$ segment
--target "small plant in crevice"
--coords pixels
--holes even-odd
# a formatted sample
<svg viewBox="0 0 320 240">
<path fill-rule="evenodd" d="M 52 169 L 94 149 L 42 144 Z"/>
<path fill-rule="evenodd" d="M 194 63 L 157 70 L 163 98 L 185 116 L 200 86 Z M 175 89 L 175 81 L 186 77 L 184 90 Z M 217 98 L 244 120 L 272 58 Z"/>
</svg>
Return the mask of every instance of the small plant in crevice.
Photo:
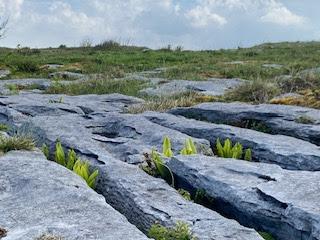
<svg viewBox="0 0 320 240">
<path fill-rule="evenodd" d="M 306 115 L 302 115 L 295 119 L 295 122 L 303 124 L 315 124 L 316 120 L 311 117 Z"/>
<path fill-rule="evenodd" d="M 171 146 L 171 141 L 169 137 L 167 136 L 165 136 L 163 140 L 163 155 L 170 158 L 171 157 L 173 157 L 173 152 Z"/>
<path fill-rule="evenodd" d="M 1 122 L 0 127 L 0 131 L 7 132 L 9 130 L 9 126 L 5 124 L 2 124 Z"/>
<path fill-rule="evenodd" d="M 0 136 L 0 151 L 4 153 L 6 153 L 13 150 L 28 150 L 30 151 L 34 149 L 35 147 L 35 143 L 33 139 L 27 136 L 19 135 L 16 135 L 8 137 Z"/>
<path fill-rule="evenodd" d="M 43 234 L 39 237 L 34 240 L 63 240 L 63 238 L 59 236 L 54 235 L 46 233 L 47 234 Z"/>
<path fill-rule="evenodd" d="M 178 193 L 185 199 L 188 201 L 192 201 L 192 196 L 191 195 L 187 190 L 180 188 L 179 190 L 178 188 Z"/>
<path fill-rule="evenodd" d="M 98 170 L 92 171 L 90 171 L 90 166 L 88 162 L 86 161 L 82 161 L 77 155 L 73 149 L 68 150 L 67 156 L 64 150 L 60 141 L 57 141 L 55 146 L 54 159 L 55 162 L 65 167 L 74 172 L 80 176 L 86 181 L 87 185 L 93 189 L 95 188 L 96 180 L 99 174 Z M 50 152 L 48 146 L 44 144 L 42 147 L 42 151 L 47 158 L 48 160 L 50 156 Z"/>
<path fill-rule="evenodd" d="M 273 236 L 269 233 L 265 232 L 258 232 L 262 237 L 263 239 L 268 240 L 275 240 Z"/>
<path fill-rule="evenodd" d="M 166 165 L 165 164 L 159 152 L 158 152 L 154 149 L 152 149 L 151 153 L 144 153 L 145 161 L 146 165 L 141 165 L 141 167 L 144 171 L 150 175 L 157 177 L 160 177 L 164 179 L 170 184 L 174 187 L 174 176 L 170 168 Z"/>
<path fill-rule="evenodd" d="M 194 240 L 198 239 L 191 231 L 187 223 L 181 222 L 177 222 L 175 226 L 171 228 L 168 228 L 163 226 L 159 224 L 156 224 L 152 225 L 148 232 L 148 237 L 157 240 Z"/>
<path fill-rule="evenodd" d="M 197 189 L 197 190 L 194 197 L 194 201 L 195 203 L 199 203 L 199 204 L 204 201 L 204 200 L 206 197 L 206 191 L 203 189 Z"/>
<path fill-rule="evenodd" d="M 188 138 L 185 142 L 184 148 L 182 149 L 180 153 L 183 155 L 192 155 L 197 154 L 197 150 L 194 144 L 194 143 L 191 138 Z"/>
<path fill-rule="evenodd" d="M 244 154 L 243 147 L 238 141 L 237 143 L 233 145 L 232 141 L 230 139 L 226 139 L 223 145 L 221 143 L 219 137 L 216 142 L 216 146 L 217 154 L 219 157 L 226 158 L 243 159 L 249 161 L 253 160 L 252 159 L 252 154 L 251 149 L 246 149 Z"/>
</svg>

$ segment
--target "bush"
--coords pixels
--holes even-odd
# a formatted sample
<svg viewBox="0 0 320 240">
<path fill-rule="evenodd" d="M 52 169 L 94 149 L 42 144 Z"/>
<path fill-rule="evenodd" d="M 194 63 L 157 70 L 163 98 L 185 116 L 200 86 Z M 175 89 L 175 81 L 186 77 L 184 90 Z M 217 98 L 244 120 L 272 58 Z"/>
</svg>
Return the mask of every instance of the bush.
<svg viewBox="0 0 320 240">
<path fill-rule="evenodd" d="M 178 222 L 175 226 L 174 228 L 167 228 L 159 224 L 156 224 L 151 227 L 148 233 L 148 237 L 157 240 L 195 240 L 197 239 L 192 233 L 189 228 L 187 224 L 182 222 Z"/>
<path fill-rule="evenodd" d="M 17 60 L 11 63 L 12 67 L 14 67 L 17 71 L 22 72 L 30 73 L 34 73 L 39 71 L 39 68 L 36 62 L 29 59 L 19 59 L 21 60 Z"/>
<path fill-rule="evenodd" d="M 121 44 L 113 40 L 107 40 L 105 41 L 104 41 L 96 45 L 94 48 L 100 50 L 113 50 L 121 48 Z"/>
<path fill-rule="evenodd" d="M 231 90 L 227 92 L 224 98 L 228 101 L 241 101 L 246 102 L 263 103 L 267 102 L 280 93 L 280 91 L 277 85 L 271 82 L 264 81 L 260 80 L 256 80 L 254 81 L 247 82 L 243 84 L 242 84 L 236 88 Z"/>
</svg>

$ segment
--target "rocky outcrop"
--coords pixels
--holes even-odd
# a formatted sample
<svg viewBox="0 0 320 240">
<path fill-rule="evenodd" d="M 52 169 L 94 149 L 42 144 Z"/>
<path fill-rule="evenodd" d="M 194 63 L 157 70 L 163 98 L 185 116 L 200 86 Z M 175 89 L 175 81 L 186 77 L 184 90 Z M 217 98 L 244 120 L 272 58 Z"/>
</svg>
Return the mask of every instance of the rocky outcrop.
<svg viewBox="0 0 320 240">
<path fill-rule="evenodd" d="M 280 135 L 272 135 L 255 131 L 249 129 L 239 128 L 221 124 L 216 124 L 198 121 L 175 116 L 174 115 L 151 112 L 144 114 L 149 120 L 162 126 L 167 127 L 197 138 L 203 138 L 209 140 L 214 147 L 217 139 L 232 139 L 233 141 L 242 143 L 245 148 L 251 148 L 253 153 L 253 159 L 257 161 L 276 164 L 286 169 L 299 170 L 306 170 L 315 171 L 320 170 L 320 147 L 305 141 L 291 137 Z"/>
<path fill-rule="evenodd" d="M 0 99 L 1 122 L 5 122 L 15 126 L 17 131 L 26 131 L 33 136 L 40 142 L 46 142 L 52 150 L 57 139 L 59 139 L 65 148 L 72 148 L 83 158 L 89 160 L 92 166 L 99 169 L 100 174 L 97 185 L 97 191 L 102 194 L 110 205 L 127 217 L 127 219 L 141 230 L 147 232 L 151 225 L 158 222 L 166 226 L 171 226 L 177 221 L 182 221 L 188 223 L 195 234 L 200 239 L 262 239 L 254 230 L 242 226 L 235 221 L 227 219 L 209 209 L 186 200 L 164 181 L 148 175 L 137 166 L 123 162 L 131 156 L 141 160 L 144 149 L 150 149 L 151 145 L 157 142 L 157 146 L 161 145 L 163 134 L 174 134 L 173 141 L 178 147 L 185 139 L 186 135 L 150 122 L 142 116 L 124 115 L 119 114 L 125 106 L 137 101 L 136 99 L 119 95 L 64 97 L 64 104 L 55 102 L 49 103 L 48 99 L 62 97 L 53 95 L 38 95 L 28 94 L 24 103 L 20 102 L 22 96 L 12 96 Z M 203 142 L 209 144 L 204 140 L 198 140 Z"/>
<path fill-rule="evenodd" d="M 10 75 L 11 73 L 11 71 L 7 69 L 0 69 L 0 79 L 3 78 L 4 78 Z"/>
<path fill-rule="evenodd" d="M 186 92 L 191 91 L 202 93 L 205 95 L 216 96 L 224 95 L 226 91 L 236 87 L 243 83 L 245 80 L 237 79 L 210 79 L 206 81 L 197 81 L 177 80 L 173 80 L 169 81 L 165 79 L 160 80 L 154 85 L 156 86 L 141 90 L 141 93 L 146 94 L 152 96 L 164 96 L 173 95 Z"/>
<path fill-rule="evenodd" d="M 86 184 L 80 177 L 63 167 L 57 164 L 46 160 L 42 153 L 21 152 L 11 152 L 0 158 L 0 227 L 7 231 L 7 236 L 2 239 L 7 240 L 13 240 L 17 239 L 31 240 L 35 239 L 43 234 L 49 233 L 67 239 L 109 240 L 118 239 L 127 239 L 138 240 L 149 239 L 134 226 L 129 223 L 126 218 L 119 213 L 106 203 L 104 198 L 89 188 Z"/>
<path fill-rule="evenodd" d="M 189 190 L 204 189 L 207 196 L 213 199 L 211 207 L 220 212 L 228 217 L 236 219 L 242 224 L 272 233 L 277 239 L 286 240 L 291 240 L 295 239 L 304 240 L 316 240 L 320 239 L 320 205 L 318 200 L 320 196 L 320 187 L 319 182 L 320 176 L 320 172 L 290 171 L 284 170 L 277 166 L 268 164 L 256 163 L 230 159 L 223 159 L 200 156 L 196 156 L 184 157 L 180 156 L 170 160 L 167 164 L 176 175 L 178 180 L 177 184 L 184 187 L 188 186 Z"/>
<path fill-rule="evenodd" d="M 178 115 L 182 115 L 188 118 L 192 118 L 217 123 L 221 123 L 238 126 L 249 127 L 275 134 L 281 134 L 295 137 L 320 145 L 320 110 L 302 107 L 281 105 L 264 104 L 258 105 L 254 105 L 242 103 L 207 103 L 188 108 L 177 108 L 169 112 Z"/>
</svg>

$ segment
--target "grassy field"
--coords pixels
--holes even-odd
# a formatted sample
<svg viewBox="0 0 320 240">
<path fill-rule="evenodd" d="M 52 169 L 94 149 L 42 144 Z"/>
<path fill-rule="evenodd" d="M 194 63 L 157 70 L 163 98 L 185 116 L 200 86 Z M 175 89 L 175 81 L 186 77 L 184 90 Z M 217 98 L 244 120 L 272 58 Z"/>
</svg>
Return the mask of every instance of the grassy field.
<svg viewBox="0 0 320 240">
<path fill-rule="evenodd" d="M 92 93 L 99 94 L 104 94 L 116 92 L 128 95 L 143 97 L 139 95 L 139 91 L 146 86 L 147 82 L 127 80 L 114 80 L 114 78 L 121 78 L 129 74 L 159 68 L 166 68 L 166 70 L 154 76 L 170 79 L 202 80 L 210 78 L 239 78 L 246 79 L 251 81 L 230 92 L 223 98 L 216 99 L 222 101 L 241 101 L 258 103 L 274 101 L 272 103 L 291 104 L 320 108 L 320 74 L 299 76 L 302 70 L 320 67 L 320 42 L 272 43 L 264 44 L 248 48 L 208 51 L 184 51 L 180 48 L 174 49 L 168 48 L 153 50 L 142 47 L 123 46 L 111 41 L 94 47 L 34 49 L 26 48 L 14 49 L 0 48 L 0 69 L 11 69 L 11 75 L 7 78 L 47 78 L 49 73 L 54 71 L 44 67 L 45 64 L 60 64 L 64 66 L 58 71 L 69 71 L 87 74 L 99 74 L 99 77 L 82 83 L 76 83 L 65 86 L 59 84 L 58 82 L 48 89 L 46 93 L 63 93 L 71 95 L 88 94 Z M 207 100 L 204 98 L 195 97 L 191 94 L 187 96 L 181 94 L 181 98 L 175 96 L 171 99 L 150 99 L 147 105 L 140 109 L 132 109 L 133 113 L 145 110 L 161 109 L 165 110 L 167 106 L 187 106 Z M 272 100 L 275 96 L 290 92 L 298 93 L 303 96 L 298 99 L 290 99 Z M 277 76 L 292 75 L 290 79 L 277 80 Z"/>
<path fill-rule="evenodd" d="M 56 64 L 65 64 L 64 70 L 74 70 L 85 73 L 101 73 L 105 74 L 109 77 L 120 77 L 127 73 L 149 70 L 161 67 L 171 67 L 161 75 L 170 79 L 183 79 L 198 80 L 213 77 L 232 78 L 237 77 L 251 80 L 259 78 L 264 79 L 272 78 L 278 75 L 294 73 L 300 70 L 319 66 L 320 58 L 320 42 L 310 42 L 306 43 L 291 43 L 265 44 L 253 47 L 253 48 L 210 51 L 184 51 L 172 49 L 150 50 L 143 48 L 136 47 L 116 46 L 108 47 L 40 49 L 30 49 L 26 48 L 18 49 L 0 49 L 0 67 L 6 67 L 12 70 L 12 77 L 16 78 L 27 77 L 46 77 L 48 72 L 44 69 L 40 69 L 42 65 L 51 63 Z M 284 65 L 280 69 L 263 67 L 262 64 L 279 64 Z"/>
</svg>

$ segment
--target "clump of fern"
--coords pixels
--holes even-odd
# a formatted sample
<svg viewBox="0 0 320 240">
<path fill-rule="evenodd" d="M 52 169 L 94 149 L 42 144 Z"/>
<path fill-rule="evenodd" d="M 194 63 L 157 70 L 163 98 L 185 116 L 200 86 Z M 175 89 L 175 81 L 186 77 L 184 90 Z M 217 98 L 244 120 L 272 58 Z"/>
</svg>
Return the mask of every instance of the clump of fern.
<svg viewBox="0 0 320 240">
<path fill-rule="evenodd" d="M 173 152 L 171 146 L 171 141 L 169 137 L 167 136 L 165 136 L 163 142 L 163 155 L 167 157 L 173 157 Z"/>
<path fill-rule="evenodd" d="M 152 225 L 148 233 L 148 237 L 157 240 L 194 240 L 198 239 L 194 236 L 189 227 L 188 224 L 181 222 L 177 222 L 174 228 L 167 228 L 159 224 Z"/>
<path fill-rule="evenodd" d="M 183 155 L 192 155 L 197 154 L 197 151 L 195 146 L 194 143 L 191 138 L 187 138 L 189 139 L 186 139 L 184 147 L 181 151 L 180 153 Z"/>
<path fill-rule="evenodd" d="M 60 141 L 57 141 L 55 147 L 54 157 L 54 161 L 63 166 L 74 172 L 80 176 L 85 180 L 89 187 L 93 188 L 94 190 L 95 186 L 96 180 L 99 173 L 98 170 L 91 172 L 89 163 L 85 161 L 82 161 L 77 155 L 73 149 L 68 150 L 67 156 L 64 150 Z M 42 145 L 42 150 L 45 156 L 49 159 L 50 154 L 49 149 L 46 145 Z"/>
<path fill-rule="evenodd" d="M 33 139 L 31 137 L 27 136 L 20 135 L 17 135 L 9 137 L 0 136 L 0 151 L 4 153 L 6 153 L 13 150 L 26 150 L 30 151 L 34 149 L 35 147 L 35 143 Z"/>
<path fill-rule="evenodd" d="M 219 138 L 218 137 L 216 144 L 217 154 L 219 157 L 226 158 L 243 159 L 249 161 L 253 160 L 252 159 L 252 153 L 251 149 L 246 149 L 244 154 L 243 146 L 238 142 L 237 143 L 233 145 L 231 140 L 230 139 L 226 139 L 223 145 L 221 143 Z"/>
<path fill-rule="evenodd" d="M 174 178 L 173 174 L 171 170 L 164 162 L 159 152 L 158 152 L 154 149 L 152 149 L 151 153 L 144 153 L 145 161 L 146 165 L 142 165 L 141 167 L 144 171 L 150 175 L 154 176 L 158 176 L 164 179 L 168 182 L 173 186 L 174 186 Z"/>
</svg>

